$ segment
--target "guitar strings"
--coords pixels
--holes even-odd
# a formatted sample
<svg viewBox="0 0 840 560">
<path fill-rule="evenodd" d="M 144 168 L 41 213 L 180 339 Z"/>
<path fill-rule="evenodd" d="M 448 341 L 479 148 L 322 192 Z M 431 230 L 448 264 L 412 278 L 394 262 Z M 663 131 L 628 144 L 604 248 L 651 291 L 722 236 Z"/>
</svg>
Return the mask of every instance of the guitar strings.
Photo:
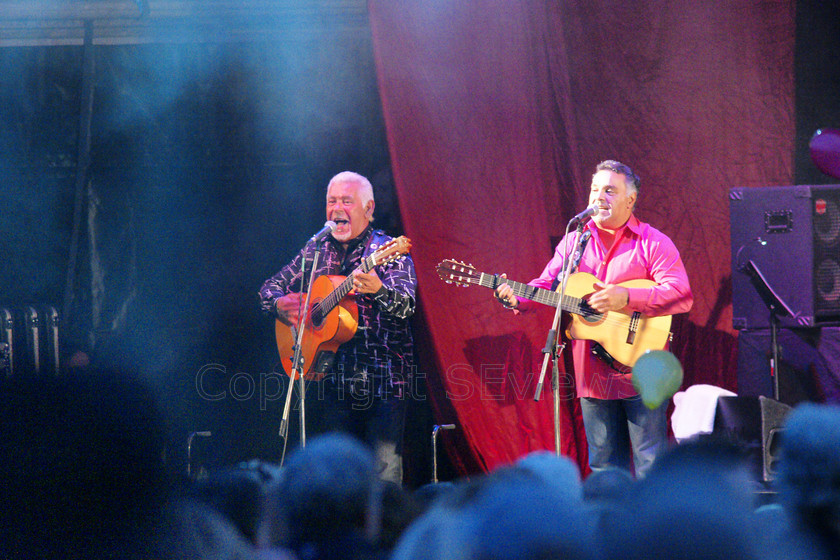
<svg viewBox="0 0 840 560">
<path fill-rule="evenodd" d="M 332 310 L 351 290 L 353 274 L 357 271 L 353 270 L 338 287 L 325 298 L 313 306 L 312 311 L 313 317 L 316 313 L 321 314 L 322 307 Z M 364 272 L 373 268 L 373 254 L 363 259 L 362 264 L 357 270 L 361 269 Z M 324 312 L 322 315 L 327 315 Z"/>
<path fill-rule="evenodd" d="M 641 330 L 655 331 L 669 335 L 670 331 L 646 324 L 644 329 L 637 328 L 643 320 L 650 317 L 643 316 L 635 320 L 632 315 L 627 315 L 617 312 L 600 313 L 591 309 L 582 298 L 569 295 L 565 295 L 563 299 L 563 309 L 585 318 L 594 318 L 606 325 L 630 328 L 635 323 L 637 333 Z M 506 279 L 503 281 L 521 293 L 521 297 L 556 308 L 561 297 L 559 293 L 541 289 L 516 281 Z M 495 288 L 495 282 L 490 282 L 482 279 L 464 275 L 463 270 L 461 274 L 451 274 L 452 280 L 456 278 L 462 282 L 475 283 L 487 288 Z M 523 295 L 529 291 L 533 291 L 533 297 L 527 297 Z"/>
</svg>

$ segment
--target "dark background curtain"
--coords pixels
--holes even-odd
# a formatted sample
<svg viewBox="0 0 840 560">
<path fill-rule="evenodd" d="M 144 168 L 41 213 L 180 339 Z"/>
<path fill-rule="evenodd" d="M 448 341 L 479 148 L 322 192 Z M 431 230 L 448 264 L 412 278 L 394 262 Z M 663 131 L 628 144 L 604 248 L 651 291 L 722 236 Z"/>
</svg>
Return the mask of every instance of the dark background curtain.
<svg viewBox="0 0 840 560">
<path fill-rule="evenodd" d="M 136 373 L 155 390 L 169 419 L 172 464 L 184 464 L 188 432 L 211 431 L 212 438 L 195 440 L 195 462 L 214 468 L 252 458 L 278 460 L 283 446 L 277 435 L 285 396 L 285 378 L 280 375 L 272 320 L 259 312 L 257 294 L 262 281 L 285 265 L 323 223 L 326 183 L 339 170 L 352 169 L 369 176 L 377 186 L 377 225 L 389 231 L 399 228 L 368 29 L 343 21 L 299 20 L 300 32 L 281 34 L 275 41 L 204 41 L 192 34 L 174 42 L 95 47 L 90 166 L 83 188 L 77 267 L 70 280 L 73 297 L 67 316 L 61 318 L 62 363 L 67 364 L 75 352 L 84 351 L 98 368 Z M 0 305 L 14 311 L 49 304 L 62 308 L 72 235 L 84 50 L 77 46 L 17 46 L 0 49 L 0 169 L 2 173 L 0 239 L 4 260 L 0 280 Z M 297 411 L 293 411 L 290 448 L 297 444 Z M 22 332 L 23 316 L 17 314 L 17 325 Z"/>
</svg>

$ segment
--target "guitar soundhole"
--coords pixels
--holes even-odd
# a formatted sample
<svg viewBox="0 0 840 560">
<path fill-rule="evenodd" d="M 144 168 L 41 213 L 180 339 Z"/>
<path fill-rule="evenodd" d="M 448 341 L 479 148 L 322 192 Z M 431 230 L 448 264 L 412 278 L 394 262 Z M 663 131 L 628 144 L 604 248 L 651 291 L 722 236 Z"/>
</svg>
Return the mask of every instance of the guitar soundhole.
<svg viewBox="0 0 840 560">
<path fill-rule="evenodd" d="M 314 301 L 311 307 L 312 311 L 310 317 L 313 329 L 317 329 L 321 328 L 325 321 L 326 317 L 323 312 L 319 304 L 323 301 L 320 299 L 315 301 Z"/>
<path fill-rule="evenodd" d="M 323 324 L 325 318 L 319 310 L 313 310 L 311 317 L 312 325 L 312 329 L 319 329 Z"/>
<path fill-rule="evenodd" d="M 583 301 L 580 307 L 580 316 L 585 322 L 594 324 L 598 323 L 602 321 L 604 316 L 589 306 L 587 302 Z"/>
</svg>

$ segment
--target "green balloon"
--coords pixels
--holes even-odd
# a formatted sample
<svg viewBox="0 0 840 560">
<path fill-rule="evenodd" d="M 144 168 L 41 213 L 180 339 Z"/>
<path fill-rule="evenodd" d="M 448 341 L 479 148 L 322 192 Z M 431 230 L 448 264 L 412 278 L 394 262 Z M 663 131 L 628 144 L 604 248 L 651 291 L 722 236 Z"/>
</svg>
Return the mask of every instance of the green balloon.
<svg viewBox="0 0 840 560">
<path fill-rule="evenodd" d="M 670 352 L 662 350 L 649 350 L 639 357 L 632 369 L 632 382 L 634 387 L 640 395 L 645 405 L 650 409 L 655 409 L 672 396 L 679 390 L 683 380 L 683 368 L 675 355 Z"/>
</svg>

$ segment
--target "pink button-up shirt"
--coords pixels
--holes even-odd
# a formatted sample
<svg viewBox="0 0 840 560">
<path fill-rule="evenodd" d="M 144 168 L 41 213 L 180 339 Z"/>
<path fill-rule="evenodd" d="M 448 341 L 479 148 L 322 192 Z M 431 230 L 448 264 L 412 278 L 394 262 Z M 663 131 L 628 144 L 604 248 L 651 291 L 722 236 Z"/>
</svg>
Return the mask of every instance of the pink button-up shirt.
<svg viewBox="0 0 840 560">
<path fill-rule="evenodd" d="M 658 285 L 647 288 L 629 288 L 629 309 L 648 316 L 671 315 L 689 311 L 693 303 L 693 297 L 685 269 L 676 246 L 668 237 L 648 224 L 639 221 L 634 215 L 617 231 L 612 247 L 608 250 L 602 241 L 597 227 L 591 221 L 586 227 L 593 233 L 584 251 L 577 271 L 590 273 L 605 283 L 615 284 L 636 279 L 652 279 Z M 577 392 L 578 396 L 605 399 L 629 398 L 637 395 L 629 371 L 618 371 L 591 354 L 591 342 L 575 339 L 572 344 Z M 559 243 L 552 258 L 538 278 L 528 284 L 549 290 L 563 269 L 564 255 L 573 253 L 578 238 L 576 231 Z M 520 299 L 519 309 L 526 310 L 538 304 Z"/>
</svg>

